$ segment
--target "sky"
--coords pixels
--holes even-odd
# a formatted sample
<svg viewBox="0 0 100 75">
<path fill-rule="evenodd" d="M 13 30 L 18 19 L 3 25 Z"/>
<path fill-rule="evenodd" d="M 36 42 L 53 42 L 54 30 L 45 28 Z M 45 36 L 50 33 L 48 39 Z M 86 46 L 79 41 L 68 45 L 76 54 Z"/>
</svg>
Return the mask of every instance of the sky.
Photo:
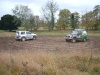
<svg viewBox="0 0 100 75">
<path fill-rule="evenodd" d="M 32 11 L 34 15 L 42 16 L 41 15 L 41 8 L 46 4 L 48 0 L 0 0 L 0 19 L 3 15 L 8 14 L 9 14 L 13 15 L 12 10 L 16 5 L 24 5 L 29 7 Z M 52 1 L 56 2 L 59 7 L 59 11 L 61 9 L 68 9 L 72 12 L 80 12 L 78 13 L 83 14 L 89 11 L 93 10 L 93 9 L 96 5 L 100 5 L 100 0 L 54 0 Z"/>
</svg>

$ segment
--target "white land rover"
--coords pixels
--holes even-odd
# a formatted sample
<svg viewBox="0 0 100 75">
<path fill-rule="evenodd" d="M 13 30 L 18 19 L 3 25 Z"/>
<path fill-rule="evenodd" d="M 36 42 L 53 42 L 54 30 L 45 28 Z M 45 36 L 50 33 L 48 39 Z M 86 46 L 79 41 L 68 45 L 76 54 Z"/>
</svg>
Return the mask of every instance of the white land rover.
<svg viewBox="0 0 100 75">
<path fill-rule="evenodd" d="M 32 33 L 29 31 L 16 31 L 15 39 L 18 40 L 25 41 L 30 39 L 35 40 L 37 39 L 37 35 L 33 33 Z"/>
</svg>

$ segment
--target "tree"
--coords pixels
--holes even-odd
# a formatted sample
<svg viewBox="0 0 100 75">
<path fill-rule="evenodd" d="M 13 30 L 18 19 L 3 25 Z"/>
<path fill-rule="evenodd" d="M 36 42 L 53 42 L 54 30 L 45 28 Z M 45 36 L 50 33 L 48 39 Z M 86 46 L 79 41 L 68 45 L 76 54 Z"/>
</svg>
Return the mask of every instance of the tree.
<svg viewBox="0 0 100 75">
<path fill-rule="evenodd" d="M 30 17 L 30 25 L 31 31 L 34 29 L 35 21 L 33 14 L 31 14 Z"/>
<path fill-rule="evenodd" d="M 100 16 L 100 5 L 96 5 L 94 8 L 93 13 L 93 15 L 97 18 L 99 18 Z"/>
<path fill-rule="evenodd" d="M 71 17 L 71 26 L 74 30 L 76 28 L 75 25 L 76 25 L 75 22 L 74 14 L 72 12 Z"/>
<path fill-rule="evenodd" d="M 89 12 L 88 12 L 82 16 L 82 26 L 83 24 L 85 28 L 86 26 L 87 31 L 89 29 L 93 29 L 93 27 L 95 24 L 95 20 L 93 14 L 93 12 L 91 11 Z"/>
<path fill-rule="evenodd" d="M 0 31 L 2 29 L 1 20 L 0 21 Z"/>
<path fill-rule="evenodd" d="M 83 15 L 82 14 L 81 21 L 81 25 L 85 27 L 86 27 L 87 30 L 90 29 L 98 30 L 100 26 L 100 5 L 96 5 L 94 8 L 94 10 L 87 12 Z"/>
<path fill-rule="evenodd" d="M 78 28 L 79 19 L 80 17 L 78 12 L 75 12 L 71 14 L 71 26 L 73 29 Z"/>
<path fill-rule="evenodd" d="M 76 26 L 74 27 L 78 28 L 79 26 L 78 25 L 80 17 L 78 12 L 74 12 L 73 15 L 74 13 L 75 22 Z"/>
<path fill-rule="evenodd" d="M 12 9 L 13 14 L 19 18 L 20 18 L 21 21 L 23 26 L 24 26 L 26 30 L 28 30 L 30 26 L 30 20 L 29 22 L 30 18 L 30 17 L 32 14 L 30 7 L 29 9 L 28 6 L 20 5 L 16 5 L 14 9 Z"/>
<path fill-rule="evenodd" d="M 53 2 L 53 0 L 52 1 L 48 1 L 44 7 L 42 7 L 43 15 L 44 19 L 48 25 L 49 31 L 52 29 L 52 31 L 55 25 L 55 13 L 56 13 L 58 9 L 58 5 L 57 4 Z"/>
<path fill-rule="evenodd" d="M 96 23 L 94 27 L 95 27 L 95 30 L 97 30 L 100 25 L 100 5 L 96 5 L 94 8 L 93 13 L 94 18 L 95 16 Z"/>
<path fill-rule="evenodd" d="M 39 26 L 40 20 L 39 21 L 39 16 L 34 16 L 35 18 L 35 30 L 37 30 Z"/>
<path fill-rule="evenodd" d="M 18 29 L 18 28 L 21 24 L 21 23 L 20 19 L 15 16 L 14 16 L 7 14 L 8 15 L 3 15 L 5 16 L 1 17 L 1 24 L 0 25 L 2 26 L 0 26 L 2 30 L 7 30 L 11 31 L 17 29 Z"/>
<path fill-rule="evenodd" d="M 48 26 L 47 25 L 43 19 L 42 18 L 39 22 L 40 28 L 43 30 L 48 30 Z"/>
<path fill-rule="evenodd" d="M 65 29 L 67 28 L 65 27 L 68 27 L 70 23 L 70 14 L 71 14 L 69 10 L 67 9 L 62 9 L 64 10 L 60 10 L 58 22 L 58 27 Z"/>
</svg>

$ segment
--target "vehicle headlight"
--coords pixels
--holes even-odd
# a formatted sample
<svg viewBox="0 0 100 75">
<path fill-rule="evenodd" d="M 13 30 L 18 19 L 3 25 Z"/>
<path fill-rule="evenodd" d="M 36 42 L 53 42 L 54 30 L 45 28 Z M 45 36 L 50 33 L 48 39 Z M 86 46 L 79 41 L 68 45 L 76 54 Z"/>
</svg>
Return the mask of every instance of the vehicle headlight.
<svg viewBox="0 0 100 75">
<path fill-rule="evenodd" d="M 73 36 L 70 36 L 71 39 Z"/>
</svg>

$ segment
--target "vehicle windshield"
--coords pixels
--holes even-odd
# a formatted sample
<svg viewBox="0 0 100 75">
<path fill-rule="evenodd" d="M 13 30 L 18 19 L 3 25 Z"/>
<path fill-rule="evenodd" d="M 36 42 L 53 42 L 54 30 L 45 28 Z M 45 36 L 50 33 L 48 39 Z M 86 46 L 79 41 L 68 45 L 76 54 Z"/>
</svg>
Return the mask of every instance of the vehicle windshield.
<svg viewBox="0 0 100 75">
<path fill-rule="evenodd" d="M 72 35 L 79 33 L 78 32 L 74 30 L 74 31 L 71 32 Z"/>
<path fill-rule="evenodd" d="M 19 32 L 16 32 L 17 37 L 19 34 Z"/>
<path fill-rule="evenodd" d="M 25 33 L 30 34 L 32 33 L 28 31 Z"/>
</svg>

